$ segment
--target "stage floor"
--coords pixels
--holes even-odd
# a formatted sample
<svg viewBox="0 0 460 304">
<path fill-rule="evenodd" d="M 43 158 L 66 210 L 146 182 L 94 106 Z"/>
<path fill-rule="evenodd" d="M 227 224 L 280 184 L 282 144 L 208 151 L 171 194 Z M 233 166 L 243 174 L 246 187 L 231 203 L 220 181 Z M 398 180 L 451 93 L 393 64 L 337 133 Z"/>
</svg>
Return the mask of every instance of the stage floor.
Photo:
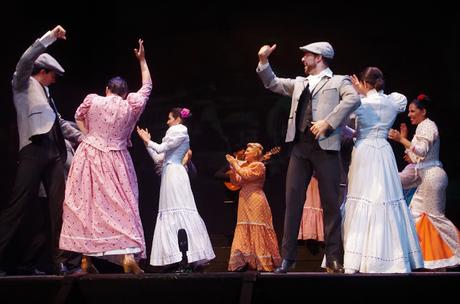
<svg viewBox="0 0 460 304">
<path fill-rule="evenodd" d="M 323 302 L 342 300 L 346 303 L 368 303 L 372 301 L 406 301 L 423 303 L 429 300 L 438 302 L 444 299 L 458 299 L 458 290 L 460 286 L 460 272 L 416 272 L 408 274 L 390 274 L 386 275 L 360 274 L 349 275 L 306 272 L 296 272 L 284 274 L 262 273 L 248 271 L 239 273 L 221 272 L 191 273 L 170 273 L 166 274 L 148 273 L 140 275 L 122 274 L 91 274 L 80 276 L 10 276 L 0 277 L 0 303 L 118 303 L 292 303 L 305 302 L 318 298 Z"/>
</svg>

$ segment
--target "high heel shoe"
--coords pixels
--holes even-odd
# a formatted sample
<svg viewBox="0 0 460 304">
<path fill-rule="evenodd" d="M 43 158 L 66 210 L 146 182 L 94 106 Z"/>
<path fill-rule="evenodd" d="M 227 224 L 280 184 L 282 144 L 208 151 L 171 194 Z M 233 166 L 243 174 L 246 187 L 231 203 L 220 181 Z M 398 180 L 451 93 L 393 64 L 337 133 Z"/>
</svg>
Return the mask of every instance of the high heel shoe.
<svg viewBox="0 0 460 304">
<path fill-rule="evenodd" d="M 130 254 L 125 254 L 122 262 L 124 273 L 128 273 L 141 274 L 145 272 L 139 267 L 139 266 L 132 255 Z"/>
<path fill-rule="evenodd" d="M 81 261 L 81 269 L 83 273 L 88 273 L 99 274 L 99 272 L 92 262 L 91 258 L 87 256 L 83 255 Z"/>
</svg>

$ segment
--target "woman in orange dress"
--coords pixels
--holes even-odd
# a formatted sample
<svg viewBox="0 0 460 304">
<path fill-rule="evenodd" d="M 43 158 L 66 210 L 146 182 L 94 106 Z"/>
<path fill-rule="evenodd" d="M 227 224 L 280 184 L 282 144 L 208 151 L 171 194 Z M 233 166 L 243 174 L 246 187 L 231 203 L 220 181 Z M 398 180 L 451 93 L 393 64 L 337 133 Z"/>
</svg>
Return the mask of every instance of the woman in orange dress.
<svg viewBox="0 0 460 304">
<path fill-rule="evenodd" d="M 265 180 L 265 165 L 261 162 L 263 147 L 258 143 L 248 143 L 245 153 L 245 163 L 240 165 L 236 159 L 230 155 L 225 156 L 232 169 L 230 177 L 232 182 L 240 185 L 238 212 L 237 219 L 237 223 L 232 244 L 228 268 L 229 271 L 257 270 L 260 271 L 272 271 L 281 264 L 281 259 L 276 234 L 273 227 L 271 210 L 264 192 L 263 188 Z"/>
</svg>

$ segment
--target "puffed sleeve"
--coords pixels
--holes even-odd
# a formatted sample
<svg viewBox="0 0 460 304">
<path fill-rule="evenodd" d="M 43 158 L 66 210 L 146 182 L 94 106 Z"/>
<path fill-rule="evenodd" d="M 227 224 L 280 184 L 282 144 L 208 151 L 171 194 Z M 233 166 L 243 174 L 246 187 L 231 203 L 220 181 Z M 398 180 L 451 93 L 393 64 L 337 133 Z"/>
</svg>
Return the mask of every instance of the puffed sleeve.
<svg viewBox="0 0 460 304">
<path fill-rule="evenodd" d="M 407 104 L 407 99 L 405 95 L 395 92 L 392 93 L 388 95 L 388 96 L 393 103 L 394 103 L 398 110 L 398 112 L 404 112 L 406 108 Z"/>
<path fill-rule="evenodd" d="M 85 120 L 86 115 L 90 108 L 93 100 L 97 95 L 98 94 L 90 94 L 86 96 L 84 100 L 77 109 L 75 115 L 75 120 L 79 120 L 81 121 Z"/>
<path fill-rule="evenodd" d="M 232 166 L 230 172 L 228 176 L 229 176 L 230 182 L 236 185 L 240 186 L 241 180 L 241 176 L 237 174 L 234 168 Z"/>
<path fill-rule="evenodd" d="M 137 92 L 128 94 L 127 98 L 126 99 L 132 108 L 134 112 L 142 111 L 146 103 L 149 99 L 150 94 L 152 90 L 152 83 L 153 82 L 149 81 L 145 83 L 144 82 L 142 86 Z"/>
<path fill-rule="evenodd" d="M 416 169 L 415 164 L 408 164 L 399 174 L 401 181 L 403 189 L 409 189 L 418 186 L 418 177 Z"/>
<path fill-rule="evenodd" d="M 153 159 L 155 167 L 155 170 L 157 174 L 161 174 L 161 172 L 164 160 L 164 153 L 158 153 L 152 148 L 148 146 L 147 147 L 147 151 L 152 159 Z"/>
<path fill-rule="evenodd" d="M 438 137 L 438 131 L 436 125 L 430 121 L 425 121 L 420 123 L 417 128 L 413 139 L 412 140 L 410 148 L 405 151 L 410 157 L 413 162 L 417 163 L 424 159 L 428 153 L 432 146 L 434 142 Z"/>
<path fill-rule="evenodd" d="M 183 141 L 187 139 L 188 137 L 187 131 L 182 128 L 177 128 L 179 127 L 175 126 L 169 129 L 163 139 L 161 144 L 151 141 L 148 144 L 148 146 L 158 153 L 162 153 L 174 148 L 180 145 Z"/>
<path fill-rule="evenodd" d="M 242 166 L 238 172 L 237 172 L 243 181 L 253 181 L 258 179 L 262 177 L 265 173 L 265 165 L 261 162 L 255 162 L 251 163 L 247 166 L 243 167 Z"/>
</svg>

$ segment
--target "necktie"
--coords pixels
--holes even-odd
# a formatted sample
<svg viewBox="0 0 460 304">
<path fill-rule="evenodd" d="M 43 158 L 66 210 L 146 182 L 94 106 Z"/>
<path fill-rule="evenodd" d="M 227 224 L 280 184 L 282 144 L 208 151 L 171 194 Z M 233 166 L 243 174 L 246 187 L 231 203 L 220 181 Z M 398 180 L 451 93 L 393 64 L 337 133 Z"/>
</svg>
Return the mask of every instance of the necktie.
<svg viewBox="0 0 460 304">
<path fill-rule="evenodd" d="M 56 115 L 58 114 L 57 109 L 53 100 L 49 93 L 49 91 L 47 91 L 44 87 L 45 94 L 46 98 L 47 96 L 48 102 L 50 105 L 50 106 L 56 114 Z"/>
<path fill-rule="evenodd" d="M 309 85 L 307 84 L 305 88 L 302 92 L 299 98 L 299 101 L 297 109 L 296 122 L 297 129 L 301 132 L 304 133 L 307 127 L 307 126 L 311 125 L 312 117 L 312 110 L 311 93 L 309 89 Z"/>
</svg>

